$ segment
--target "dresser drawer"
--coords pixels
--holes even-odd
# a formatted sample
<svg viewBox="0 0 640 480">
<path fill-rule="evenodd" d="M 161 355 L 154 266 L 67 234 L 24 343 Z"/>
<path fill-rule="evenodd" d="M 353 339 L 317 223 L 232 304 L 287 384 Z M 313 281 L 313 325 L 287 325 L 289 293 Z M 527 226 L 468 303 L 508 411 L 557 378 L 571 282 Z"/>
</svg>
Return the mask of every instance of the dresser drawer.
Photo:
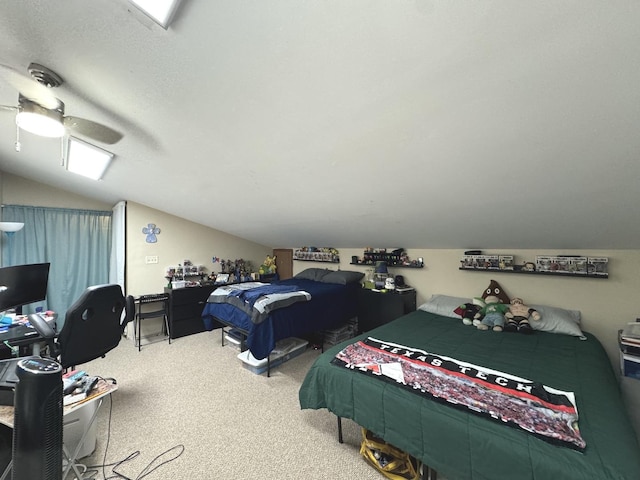
<svg viewBox="0 0 640 480">
<path fill-rule="evenodd" d="M 169 315 L 169 319 L 171 338 L 176 338 L 204 331 L 204 326 L 201 315 L 210 294 L 215 287 L 213 286 L 205 286 L 201 287 L 187 287 L 179 289 L 168 289 L 164 290 L 170 295 Z"/>
</svg>

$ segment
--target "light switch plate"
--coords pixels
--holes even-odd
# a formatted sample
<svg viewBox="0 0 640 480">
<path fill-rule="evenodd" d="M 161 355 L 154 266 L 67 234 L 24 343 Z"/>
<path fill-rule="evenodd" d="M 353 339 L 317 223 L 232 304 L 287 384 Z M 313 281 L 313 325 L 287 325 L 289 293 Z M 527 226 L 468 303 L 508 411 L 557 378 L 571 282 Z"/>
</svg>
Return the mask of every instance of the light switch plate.
<svg viewBox="0 0 640 480">
<path fill-rule="evenodd" d="M 145 259 L 145 263 L 148 264 L 157 264 L 158 262 L 158 256 L 146 256 Z"/>
</svg>

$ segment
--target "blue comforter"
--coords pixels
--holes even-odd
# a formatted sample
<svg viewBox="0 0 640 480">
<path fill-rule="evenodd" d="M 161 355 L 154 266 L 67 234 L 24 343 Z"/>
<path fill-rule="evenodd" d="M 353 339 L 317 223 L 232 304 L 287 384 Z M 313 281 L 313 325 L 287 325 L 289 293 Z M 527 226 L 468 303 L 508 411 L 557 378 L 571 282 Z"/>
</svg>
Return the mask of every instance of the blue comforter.
<svg viewBox="0 0 640 480">
<path fill-rule="evenodd" d="M 340 326 L 350 319 L 357 316 L 357 293 L 361 286 L 358 282 L 347 285 L 332 284 L 303 279 L 288 279 L 271 284 L 281 286 L 295 286 L 311 295 L 311 300 L 294 303 L 288 306 L 271 311 L 262 322 L 256 324 L 251 320 L 251 316 L 237 306 L 229 303 L 217 303 L 207 302 L 202 313 L 205 330 L 211 330 L 227 325 L 231 325 L 246 333 L 246 345 L 256 359 L 266 358 L 275 346 L 276 341 L 293 336 L 299 336 Z"/>
<path fill-rule="evenodd" d="M 297 302 L 310 300 L 312 295 L 293 284 L 281 285 L 256 282 L 246 282 L 246 283 L 223 286 L 219 287 L 211 293 L 208 299 L 208 303 L 230 304 L 246 313 L 254 324 L 258 324 L 265 320 L 272 311 L 289 306 Z"/>
</svg>

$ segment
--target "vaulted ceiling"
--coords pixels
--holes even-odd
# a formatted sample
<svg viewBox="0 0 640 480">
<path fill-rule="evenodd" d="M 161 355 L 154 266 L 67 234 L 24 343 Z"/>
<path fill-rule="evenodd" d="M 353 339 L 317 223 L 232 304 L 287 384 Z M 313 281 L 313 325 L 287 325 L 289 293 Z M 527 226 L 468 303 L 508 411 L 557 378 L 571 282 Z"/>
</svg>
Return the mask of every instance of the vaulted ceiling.
<svg viewBox="0 0 640 480">
<path fill-rule="evenodd" d="M 60 141 L 21 132 L 21 152 L 15 152 L 16 125 L 13 112 L 0 110 L 0 169 L 103 201 L 131 200 L 265 245 L 358 247 L 367 245 L 436 248 L 638 248 L 640 228 L 640 1 L 550 0 L 531 2 L 420 0 L 259 0 L 185 0 L 168 31 L 148 24 L 125 0 L 3 1 L 0 5 L 0 64 L 25 74 L 32 61 L 56 71 L 66 82 L 53 92 L 66 104 L 66 114 L 97 121 L 125 134 L 119 143 L 101 146 L 115 153 L 115 159 L 102 181 L 94 182 L 66 171 L 60 164 Z M 7 79 L 0 77 L 0 105 L 17 105 L 18 92 Z"/>
</svg>

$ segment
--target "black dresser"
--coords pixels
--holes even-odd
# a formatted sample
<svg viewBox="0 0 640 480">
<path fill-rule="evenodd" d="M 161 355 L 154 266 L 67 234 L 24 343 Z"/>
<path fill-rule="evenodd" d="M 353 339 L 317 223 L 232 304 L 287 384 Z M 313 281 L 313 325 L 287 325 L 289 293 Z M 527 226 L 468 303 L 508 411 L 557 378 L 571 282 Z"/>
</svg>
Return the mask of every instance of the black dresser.
<svg viewBox="0 0 640 480">
<path fill-rule="evenodd" d="M 399 317 L 416 310 L 416 291 L 414 290 L 402 293 L 389 292 L 385 293 L 377 292 L 364 288 L 358 291 L 358 329 L 363 333 L 394 320 Z"/>
<path fill-rule="evenodd" d="M 201 315 L 210 294 L 217 286 L 213 285 L 208 286 L 187 287 L 176 289 L 165 288 L 165 293 L 169 294 L 170 298 L 169 305 L 169 326 L 172 339 L 205 331 Z"/>
</svg>

